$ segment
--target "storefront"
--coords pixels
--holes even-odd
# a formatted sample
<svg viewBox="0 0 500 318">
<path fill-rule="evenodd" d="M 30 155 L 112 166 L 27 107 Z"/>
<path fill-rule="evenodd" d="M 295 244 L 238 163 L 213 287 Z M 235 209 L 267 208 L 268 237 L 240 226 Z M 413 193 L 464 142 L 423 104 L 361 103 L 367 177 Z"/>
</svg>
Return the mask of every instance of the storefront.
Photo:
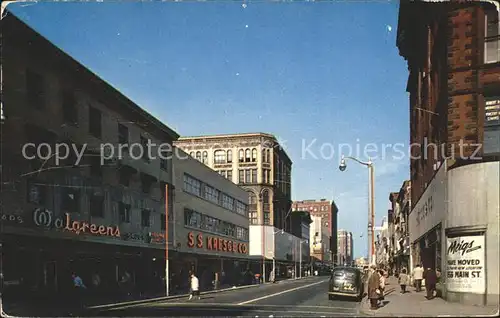
<svg viewBox="0 0 500 318">
<path fill-rule="evenodd" d="M 164 273 L 164 269 L 156 268 L 158 262 L 164 254 L 164 244 L 158 244 L 155 233 L 123 232 L 120 226 L 116 224 L 95 223 L 81 220 L 76 216 L 66 214 L 57 218 L 48 210 L 37 208 L 32 213 L 31 217 L 20 216 L 16 224 L 5 223 L 2 227 L 2 256 L 5 288 L 5 297 L 34 292 L 39 294 L 58 293 L 63 294 L 72 288 L 72 273 L 79 275 L 87 286 L 92 289 L 94 294 L 115 293 L 120 290 L 124 282 L 137 291 L 146 292 L 153 292 L 162 285 L 159 274 L 155 283 L 154 273 Z"/>
<path fill-rule="evenodd" d="M 442 247 L 443 227 L 442 223 L 445 217 L 447 209 L 446 198 L 447 183 L 446 178 L 446 164 L 443 164 L 437 172 L 425 191 L 412 210 L 409 216 L 409 233 L 411 245 L 411 263 L 413 267 L 419 264 L 427 268 L 431 268 L 442 271 L 442 257 L 441 259 Z"/>
<path fill-rule="evenodd" d="M 446 218 L 446 251 L 445 255 L 446 273 L 445 277 L 446 295 L 447 300 L 468 304 L 481 305 L 487 304 L 498 305 L 499 293 L 499 223 L 500 206 L 499 202 L 500 180 L 499 161 L 472 164 L 451 169 L 448 173 L 448 212 Z"/>
</svg>

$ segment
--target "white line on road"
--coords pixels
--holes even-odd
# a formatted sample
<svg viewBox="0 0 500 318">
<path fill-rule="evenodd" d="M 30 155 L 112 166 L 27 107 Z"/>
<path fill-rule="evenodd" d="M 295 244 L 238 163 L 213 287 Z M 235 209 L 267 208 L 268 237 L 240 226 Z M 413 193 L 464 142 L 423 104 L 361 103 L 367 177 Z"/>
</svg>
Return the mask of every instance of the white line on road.
<svg viewBox="0 0 500 318">
<path fill-rule="evenodd" d="M 309 287 L 322 283 L 326 282 L 328 280 L 323 280 L 321 281 L 306 285 L 297 287 L 287 290 L 272 294 L 261 297 L 243 302 L 242 302 L 237 305 L 242 305 L 265 299 L 276 296 L 280 295 L 294 291 L 305 288 Z"/>
</svg>

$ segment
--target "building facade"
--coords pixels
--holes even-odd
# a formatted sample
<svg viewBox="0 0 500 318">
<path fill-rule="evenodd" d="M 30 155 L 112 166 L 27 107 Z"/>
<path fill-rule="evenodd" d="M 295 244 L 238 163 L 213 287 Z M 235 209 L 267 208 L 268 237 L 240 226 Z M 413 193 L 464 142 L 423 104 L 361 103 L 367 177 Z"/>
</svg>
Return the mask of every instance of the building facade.
<svg viewBox="0 0 500 318">
<path fill-rule="evenodd" d="M 337 231 L 338 251 L 338 264 L 344 264 L 348 265 L 352 264 L 353 260 L 353 238 L 352 233 L 342 229 Z"/>
<path fill-rule="evenodd" d="M 25 291 L 38 291 L 42 293 L 63 293 L 71 288 L 71 272 L 77 272 L 88 285 L 92 276 L 99 275 L 101 283 L 99 290 L 114 290 L 122 277 L 128 276 L 138 288 L 163 288 L 161 280 L 165 262 L 156 262 L 164 257 L 167 239 L 166 228 L 166 185 L 172 185 L 172 166 L 168 150 L 177 134 L 33 30 L 8 11 L 1 21 L 2 27 L 3 108 L 5 118 L 2 123 L 1 200 L 2 204 L 1 233 L 4 278 L 6 285 Z M 152 155 L 145 155 L 137 145 L 146 147 L 148 143 L 168 146 L 162 149 L 150 147 Z"/>
<path fill-rule="evenodd" d="M 329 232 L 328 228 L 322 221 L 321 216 L 316 215 L 311 217 L 312 222 L 310 226 L 310 255 L 314 260 L 322 262 L 329 258 Z"/>
<path fill-rule="evenodd" d="M 248 197 L 247 192 L 181 150 L 176 148 L 173 155 L 174 178 L 174 205 L 173 226 L 174 238 L 173 251 L 179 253 L 179 257 L 172 260 L 171 271 L 173 276 L 179 278 L 180 282 L 189 280 L 188 269 L 192 270 L 199 276 L 202 287 L 207 288 L 211 286 L 213 280 L 225 278 L 225 283 L 229 283 L 232 278 L 236 277 L 250 266 L 249 261 L 249 240 Z"/>
<path fill-rule="evenodd" d="M 397 45 L 401 54 L 408 62 L 409 75 L 407 87 L 410 97 L 410 127 L 412 144 L 420 144 L 421 148 L 413 147 L 411 166 L 411 200 L 413 204 L 409 217 L 409 233 L 412 246 L 412 262 L 435 268 L 442 272 L 443 296 L 449 300 L 465 303 L 498 305 L 499 289 L 497 282 L 499 278 L 499 248 L 498 244 L 500 208 L 498 198 L 500 177 L 499 173 L 500 143 L 500 94 L 499 7 L 496 1 L 467 2 L 449 1 L 429 4 L 425 1 L 401 1 L 398 26 Z M 459 252 L 466 244 L 468 253 Z M 474 266 L 462 266 L 471 261 Z"/>
<path fill-rule="evenodd" d="M 312 216 L 318 216 L 321 218 L 322 226 L 328 229 L 329 245 L 329 254 L 327 258 L 325 256 L 324 261 L 335 262 L 337 257 L 338 252 L 337 231 L 337 219 L 338 208 L 333 200 L 322 199 L 318 200 L 313 200 L 293 201 L 293 210 L 300 211 L 309 211 Z"/>
<path fill-rule="evenodd" d="M 391 249 L 390 242 L 389 223 L 387 217 L 384 217 L 381 223 L 381 225 L 374 228 L 375 239 L 376 261 L 378 267 L 385 268 L 389 268 L 389 250 Z"/>
<path fill-rule="evenodd" d="M 407 271 L 412 269 L 413 265 L 410 261 L 410 241 L 408 223 L 408 219 L 411 208 L 411 181 L 405 180 L 402 185 L 399 192 L 390 193 L 389 199 L 391 203 L 391 215 L 389 218 L 389 228 L 391 245 L 390 254 L 391 269 L 396 272 L 400 272 L 404 267 Z"/>
<path fill-rule="evenodd" d="M 249 219 L 251 225 L 269 225 L 290 232 L 289 214 L 291 207 L 291 180 L 292 162 L 275 137 L 271 135 L 262 133 L 250 133 L 246 134 L 219 135 L 192 137 L 181 137 L 174 144 L 223 176 L 247 190 L 249 197 Z"/>
</svg>

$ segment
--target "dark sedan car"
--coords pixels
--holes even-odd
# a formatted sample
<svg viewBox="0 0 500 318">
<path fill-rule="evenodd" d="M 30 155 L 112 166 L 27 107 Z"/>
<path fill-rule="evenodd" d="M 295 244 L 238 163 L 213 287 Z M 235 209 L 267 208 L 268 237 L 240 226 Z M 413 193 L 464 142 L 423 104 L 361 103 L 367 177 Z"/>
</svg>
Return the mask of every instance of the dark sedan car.
<svg viewBox="0 0 500 318">
<path fill-rule="evenodd" d="M 328 294 L 331 301 L 337 296 L 341 296 L 352 297 L 359 301 L 363 298 L 364 294 L 364 288 L 363 273 L 358 269 L 354 267 L 335 267 L 332 272 L 329 283 L 329 290 Z"/>
</svg>

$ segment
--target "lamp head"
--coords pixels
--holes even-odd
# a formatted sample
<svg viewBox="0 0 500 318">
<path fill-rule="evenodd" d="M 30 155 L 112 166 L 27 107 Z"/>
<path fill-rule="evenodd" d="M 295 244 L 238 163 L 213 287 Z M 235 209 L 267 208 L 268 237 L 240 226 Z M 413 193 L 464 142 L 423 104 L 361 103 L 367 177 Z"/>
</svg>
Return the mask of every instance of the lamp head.
<svg viewBox="0 0 500 318">
<path fill-rule="evenodd" d="M 340 162 L 339 169 L 341 171 L 345 171 L 347 167 L 346 164 L 346 162 L 343 155 Z"/>
</svg>

